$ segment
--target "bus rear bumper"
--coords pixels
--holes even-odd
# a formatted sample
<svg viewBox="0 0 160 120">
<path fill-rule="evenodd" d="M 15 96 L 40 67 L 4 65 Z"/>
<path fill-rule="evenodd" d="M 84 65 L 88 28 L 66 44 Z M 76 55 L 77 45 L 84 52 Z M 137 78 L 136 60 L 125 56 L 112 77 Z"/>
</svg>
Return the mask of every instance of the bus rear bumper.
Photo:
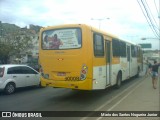
<svg viewBox="0 0 160 120">
<path fill-rule="evenodd" d="M 46 86 L 57 88 L 68 88 L 72 89 L 87 90 L 92 90 L 91 83 L 93 82 L 90 82 L 91 80 L 92 79 L 88 80 L 84 81 L 86 80 L 83 81 L 65 81 L 59 80 L 61 81 L 57 80 L 49 80 L 42 78 L 41 79 L 41 85 L 44 87 L 48 87 Z"/>
</svg>

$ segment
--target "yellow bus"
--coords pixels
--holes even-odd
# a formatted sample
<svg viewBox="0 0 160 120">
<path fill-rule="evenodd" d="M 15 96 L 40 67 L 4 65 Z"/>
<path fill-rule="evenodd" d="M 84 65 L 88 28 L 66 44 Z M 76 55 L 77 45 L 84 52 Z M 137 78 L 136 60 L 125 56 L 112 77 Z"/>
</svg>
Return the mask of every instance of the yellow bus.
<svg viewBox="0 0 160 120">
<path fill-rule="evenodd" d="M 40 30 L 39 41 L 40 46 L 39 51 L 39 56 L 40 70 L 42 75 L 41 78 L 41 82 L 42 86 L 49 86 L 57 88 L 66 88 L 84 90 L 89 90 L 104 89 L 110 86 L 116 85 L 118 88 L 121 86 L 121 82 L 134 76 L 138 76 L 142 68 L 142 52 L 140 46 L 121 40 L 117 37 L 87 25 L 83 24 L 67 24 L 65 25 L 53 26 L 45 27 Z"/>
</svg>

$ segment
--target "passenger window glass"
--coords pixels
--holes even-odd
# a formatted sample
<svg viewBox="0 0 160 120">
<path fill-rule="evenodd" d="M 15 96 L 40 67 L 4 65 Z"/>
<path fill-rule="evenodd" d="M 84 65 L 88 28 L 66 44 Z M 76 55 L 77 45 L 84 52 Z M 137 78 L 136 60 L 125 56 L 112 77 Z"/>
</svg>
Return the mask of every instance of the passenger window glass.
<svg viewBox="0 0 160 120">
<path fill-rule="evenodd" d="M 120 47 L 119 40 L 117 39 L 113 39 L 112 42 L 113 56 L 115 57 L 119 57 L 120 55 Z"/>
<path fill-rule="evenodd" d="M 104 56 L 104 43 L 103 36 L 95 33 L 94 36 L 94 55 L 97 56 Z"/>
<path fill-rule="evenodd" d="M 27 67 L 19 66 L 21 67 L 13 67 L 8 69 L 7 74 L 36 74 L 38 73 L 33 70 Z"/>
<path fill-rule="evenodd" d="M 19 67 L 10 67 L 12 68 L 8 68 L 7 74 L 22 74 L 22 72 Z"/>
<path fill-rule="evenodd" d="M 126 57 L 126 43 L 122 41 L 121 41 L 118 39 L 113 39 L 112 42 L 113 56 L 116 57 L 121 57 L 119 56 L 123 57 Z"/>
<path fill-rule="evenodd" d="M 131 47 L 132 57 L 137 57 L 137 47 L 132 45 Z"/>
<path fill-rule="evenodd" d="M 21 69 L 23 72 L 23 74 L 38 74 L 36 72 L 28 67 L 22 67 Z"/>
<path fill-rule="evenodd" d="M 119 45 L 121 46 L 119 46 L 120 52 L 120 56 L 122 57 L 126 57 L 126 43 L 121 41 L 120 43 L 119 41 Z"/>
</svg>

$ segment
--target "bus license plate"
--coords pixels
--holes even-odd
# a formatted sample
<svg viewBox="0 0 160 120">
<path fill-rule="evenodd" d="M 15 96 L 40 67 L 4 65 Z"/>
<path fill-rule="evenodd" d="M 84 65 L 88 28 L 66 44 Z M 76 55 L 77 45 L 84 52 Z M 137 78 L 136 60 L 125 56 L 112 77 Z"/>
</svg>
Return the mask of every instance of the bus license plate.
<svg viewBox="0 0 160 120">
<path fill-rule="evenodd" d="M 64 72 L 59 72 L 58 71 L 57 76 L 66 76 L 66 73 Z"/>
</svg>

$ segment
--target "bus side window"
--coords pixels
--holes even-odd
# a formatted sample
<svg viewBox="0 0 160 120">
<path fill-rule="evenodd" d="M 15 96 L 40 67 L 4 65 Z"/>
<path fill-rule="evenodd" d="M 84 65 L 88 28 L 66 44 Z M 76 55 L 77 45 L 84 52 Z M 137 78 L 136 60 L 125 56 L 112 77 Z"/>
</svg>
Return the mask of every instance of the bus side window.
<svg viewBox="0 0 160 120">
<path fill-rule="evenodd" d="M 94 33 L 94 37 L 93 35 L 94 41 L 94 54 L 95 56 L 100 57 L 104 56 L 104 40 L 102 35 Z"/>
<path fill-rule="evenodd" d="M 119 57 L 120 55 L 120 44 L 118 39 L 113 39 L 112 42 L 113 56 L 115 57 Z"/>
</svg>

